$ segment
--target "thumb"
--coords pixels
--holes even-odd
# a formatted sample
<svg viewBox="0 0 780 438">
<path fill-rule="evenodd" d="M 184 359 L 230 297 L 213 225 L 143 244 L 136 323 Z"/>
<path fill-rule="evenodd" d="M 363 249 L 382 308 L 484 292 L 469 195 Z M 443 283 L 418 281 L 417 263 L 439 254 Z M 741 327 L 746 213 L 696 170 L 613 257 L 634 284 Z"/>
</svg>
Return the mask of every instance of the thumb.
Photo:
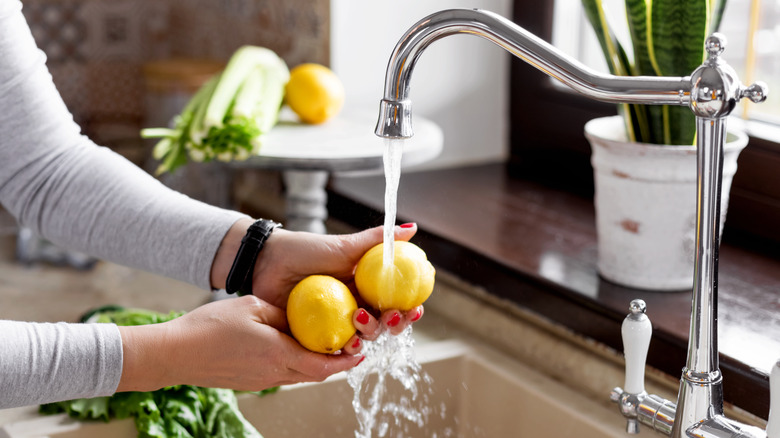
<svg viewBox="0 0 780 438">
<path fill-rule="evenodd" d="M 382 243 L 384 238 L 384 226 L 373 227 L 351 235 L 349 240 L 349 244 L 353 250 L 361 255 L 377 244 Z M 417 227 L 416 223 L 408 223 L 398 226 L 394 226 L 394 240 L 398 240 L 407 241 L 411 239 L 417 231 Z"/>
<path fill-rule="evenodd" d="M 282 332 L 286 332 L 288 329 L 288 325 L 285 310 L 272 305 L 253 295 L 249 295 L 239 298 L 246 301 L 245 305 L 251 312 L 257 322 L 270 326 Z"/>
</svg>

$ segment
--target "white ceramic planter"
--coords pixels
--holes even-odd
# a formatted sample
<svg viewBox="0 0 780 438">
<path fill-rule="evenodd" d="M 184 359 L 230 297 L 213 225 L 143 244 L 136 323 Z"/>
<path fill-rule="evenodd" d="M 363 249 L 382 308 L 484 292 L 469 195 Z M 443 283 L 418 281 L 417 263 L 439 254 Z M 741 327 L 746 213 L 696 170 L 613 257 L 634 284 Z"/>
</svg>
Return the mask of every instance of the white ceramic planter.
<svg viewBox="0 0 780 438">
<path fill-rule="evenodd" d="M 624 123 L 620 115 L 592 120 L 585 125 L 585 134 L 591 144 L 595 183 L 595 201 L 598 243 L 598 270 L 602 277 L 615 283 L 636 288 L 663 291 L 685 290 L 692 288 L 695 251 L 696 165 L 696 146 L 667 146 L 627 142 Z M 737 168 L 737 157 L 748 141 L 746 134 L 730 132 L 724 149 L 721 209 L 721 230 L 725 220 L 731 183 Z"/>
</svg>

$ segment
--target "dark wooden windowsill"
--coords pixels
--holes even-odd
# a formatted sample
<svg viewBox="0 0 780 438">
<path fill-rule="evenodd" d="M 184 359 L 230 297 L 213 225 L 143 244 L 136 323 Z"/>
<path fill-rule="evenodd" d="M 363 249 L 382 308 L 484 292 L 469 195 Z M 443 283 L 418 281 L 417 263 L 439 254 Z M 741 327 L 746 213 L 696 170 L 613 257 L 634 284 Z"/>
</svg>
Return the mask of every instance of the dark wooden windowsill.
<svg viewBox="0 0 780 438">
<path fill-rule="evenodd" d="M 691 304 L 690 292 L 668 293 L 650 292 L 622 287 L 601 279 L 596 272 L 596 237 L 593 205 L 590 199 L 510 176 L 504 164 L 491 164 L 456 169 L 403 173 L 398 196 L 398 221 L 417 221 L 420 230 L 415 239 L 434 263 L 466 280 L 615 349 L 622 350 L 620 327 L 631 299 L 643 298 L 655 328 L 648 360 L 649 365 L 677 377 L 685 363 Z M 719 343 L 726 401 L 764 418 L 768 415 L 769 397 L 767 371 L 780 354 L 780 260 L 729 242 L 726 236 L 720 252 L 719 299 Z M 384 181 L 382 176 L 366 177 L 334 177 L 329 193 L 329 210 L 331 215 L 354 226 L 363 228 L 382 224 Z"/>
</svg>

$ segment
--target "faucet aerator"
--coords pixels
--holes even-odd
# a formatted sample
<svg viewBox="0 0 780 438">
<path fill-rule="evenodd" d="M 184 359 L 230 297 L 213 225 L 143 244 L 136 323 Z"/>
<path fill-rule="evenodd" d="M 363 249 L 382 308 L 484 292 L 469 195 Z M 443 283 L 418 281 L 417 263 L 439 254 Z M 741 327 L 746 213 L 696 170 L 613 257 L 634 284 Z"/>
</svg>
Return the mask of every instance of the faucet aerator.
<svg viewBox="0 0 780 438">
<path fill-rule="evenodd" d="M 394 139 L 400 139 L 411 138 L 413 134 L 411 114 L 411 101 L 407 100 L 397 101 L 382 99 L 380 103 L 380 108 L 379 117 L 375 131 L 375 134 L 380 137 Z"/>
</svg>

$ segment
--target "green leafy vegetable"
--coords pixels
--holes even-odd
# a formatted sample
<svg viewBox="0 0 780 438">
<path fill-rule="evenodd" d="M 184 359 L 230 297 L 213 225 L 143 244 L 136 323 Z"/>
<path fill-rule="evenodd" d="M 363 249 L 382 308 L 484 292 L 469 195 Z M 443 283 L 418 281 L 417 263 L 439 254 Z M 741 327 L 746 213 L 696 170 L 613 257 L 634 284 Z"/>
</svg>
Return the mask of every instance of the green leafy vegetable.
<svg viewBox="0 0 780 438">
<path fill-rule="evenodd" d="M 263 136 L 277 123 L 279 111 L 284 97 L 284 90 L 289 78 L 289 70 L 284 61 L 269 49 L 253 46 L 243 46 L 234 53 L 223 72 L 213 77 L 200 88 L 173 122 L 173 128 L 150 128 L 140 131 L 143 138 L 161 138 L 153 150 L 153 157 L 161 162 L 156 173 L 172 172 L 177 168 L 187 163 L 188 158 L 197 162 L 217 160 L 223 161 L 242 160 L 257 152 Z"/>
<path fill-rule="evenodd" d="M 207 388 L 185 385 L 177 385 L 150 392 L 125 392 L 106 397 L 73 400 L 40 405 L 40 413 L 45 414 L 67 413 L 71 417 L 81 420 L 98 420 L 107 422 L 114 418 L 118 419 L 133 418 L 140 438 L 203 438 L 212 437 L 235 438 L 262 438 L 262 435 L 241 415 L 234 390 Z M 124 308 L 119 306 L 106 306 L 88 312 L 81 318 L 82 322 L 114 323 L 118 325 L 138 325 L 153 324 L 168 321 L 185 313 L 173 311 L 167 314 L 141 309 Z M 255 393 L 260 396 L 275 392 L 278 387 Z"/>
</svg>

